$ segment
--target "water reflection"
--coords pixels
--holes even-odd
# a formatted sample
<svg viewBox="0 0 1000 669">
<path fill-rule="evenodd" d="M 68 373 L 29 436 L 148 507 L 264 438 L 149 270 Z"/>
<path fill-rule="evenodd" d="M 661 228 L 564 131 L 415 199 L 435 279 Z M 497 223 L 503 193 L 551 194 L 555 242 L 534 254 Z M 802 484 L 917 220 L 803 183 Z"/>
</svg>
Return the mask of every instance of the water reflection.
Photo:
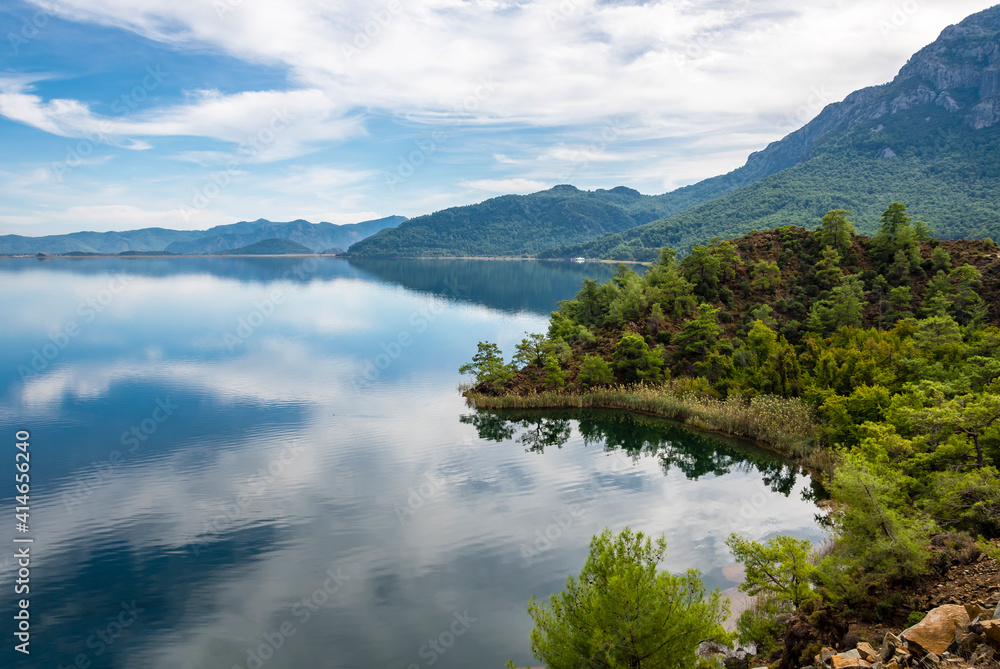
<svg viewBox="0 0 1000 669">
<path fill-rule="evenodd" d="M 41 641 L 28 658 L 3 659 L 4 668 L 73 666 L 78 655 L 93 668 L 248 667 L 253 654 L 288 621 L 296 630 L 263 665 L 266 669 L 321 666 L 333 669 L 429 666 L 426 643 L 467 610 L 477 621 L 433 667 L 501 666 L 508 656 L 529 667 L 527 599 L 560 590 L 567 574 L 580 570 L 592 534 L 626 525 L 668 535 L 670 570 L 699 566 L 712 586 L 728 584 L 722 569 L 732 562 L 723 542 L 735 513 L 741 529 L 757 539 L 781 532 L 816 539 L 809 479 L 748 444 L 695 436 L 665 423 L 611 412 L 470 413 L 458 391 L 458 367 L 474 354 L 478 340 L 497 341 L 508 353 L 525 332 L 544 332 L 548 311 L 577 291 L 573 266 L 474 262 L 361 267 L 336 259 L 179 259 L 0 260 L 0 303 L 7 321 L 0 333 L 0 435 L 28 428 L 32 432 L 33 544 L 39 559 L 32 574 L 33 630 Z M 283 298 L 249 335 L 230 347 L 226 338 L 275 291 Z M 32 373 L 18 371 L 72 321 L 80 330 Z M 89 320 L 79 311 L 121 271 L 128 285 Z M 369 383 L 352 384 L 403 331 L 412 338 Z M 98 635 L 132 602 L 143 611 L 108 644 Z M 338 566 L 347 579 L 334 595 L 315 595 Z M 446 281 L 465 285 L 463 298 L 441 294 Z M 0 506 L 13 507 L 12 487 L 0 486 Z M 1 588 L 0 610 L 12 610 L 12 589 Z M 305 619 L 302 598 L 324 598 Z M 0 557 L 0 583 L 9 583 L 11 564 Z M 167 421 L 154 419 L 163 404 L 172 407 Z M 556 526 L 556 540 L 539 541 Z"/>
<path fill-rule="evenodd" d="M 656 459 L 665 476 L 675 467 L 689 479 L 696 480 L 708 475 L 724 476 L 734 471 L 758 473 L 771 491 L 787 496 L 806 473 L 787 458 L 740 440 L 691 430 L 673 421 L 621 411 L 596 409 L 561 409 L 557 410 L 482 410 L 460 416 L 460 422 L 475 426 L 480 439 L 498 442 L 512 440 L 526 447 L 526 452 L 543 454 L 547 447 L 562 448 L 572 436 L 571 421 L 575 421 L 585 445 L 602 447 L 607 452 L 622 451 L 632 458 L 649 457 Z M 824 498 L 825 493 L 818 482 L 813 481 L 808 499 L 816 500 Z"/>
<path fill-rule="evenodd" d="M 467 299 L 492 308 L 505 311 L 529 311 L 546 315 L 554 309 L 558 300 L 552 301 L 555 295 L 567 296 L 558 299 L 565 299 L 578 293 L 584 277 L 604 281 L 614 274 L 616 265 L 605 263 L 573 263 L 553 261 L 489 261 L 458 259 L 431 259 L 425 260 L 362 258 L 352 258 L 348 260 L 353 267 L 381 280 L 404 286 L 409 289 L 441 296 Z"/>
</svg>

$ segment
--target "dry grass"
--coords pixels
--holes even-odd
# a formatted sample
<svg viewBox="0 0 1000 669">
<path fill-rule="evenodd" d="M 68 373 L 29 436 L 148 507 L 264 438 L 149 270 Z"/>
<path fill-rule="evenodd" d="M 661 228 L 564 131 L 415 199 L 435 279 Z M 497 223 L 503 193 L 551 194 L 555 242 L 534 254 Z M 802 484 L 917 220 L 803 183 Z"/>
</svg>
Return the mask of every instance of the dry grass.
<svg viewBox="0 0 1000 669">
<path fill-rule="evenodd" d="M 651 387 L 647 386 L 602 388 L 576 394 L 561 394 L 548 392 L 519 395 L 488 396 L 472 392 L 465 394 L 471 407 L 489 409 L 566 408 L 607 408 L 631 410 L 677 420 L 701 430 L 718 432 L 766 443 L 799 458 L 816 455 L 815 439 L 817 432 L 817 424 L 810 408 L 801 399 L 772 396 L 759 396 L 748 401 L 738 396 L 721 399 L 676 392 L 671 385 Z"/>
</svg>

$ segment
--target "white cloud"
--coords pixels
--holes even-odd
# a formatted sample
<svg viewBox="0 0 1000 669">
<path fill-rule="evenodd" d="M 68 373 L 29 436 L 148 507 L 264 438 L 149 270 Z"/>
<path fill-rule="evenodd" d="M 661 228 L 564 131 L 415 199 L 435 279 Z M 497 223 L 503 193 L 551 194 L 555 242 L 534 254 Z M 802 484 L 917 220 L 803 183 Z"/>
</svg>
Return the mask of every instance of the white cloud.
<svg viewBox="0 0 1000 669">
<path fill-rule="evenodd" d="M 122 118 L 96 114 L 86 105 L 75 100 L 57 99 L 46 101 L 31 92 L 31 85 L 21 80 L 0 80 L 0 114 L 58 136 L 86 138 L 127 148 L 146 149 L 152 145 L 131 137 L 169 137 L 186 136 L 218 139 L 241 147 L 241 151 L 229 158 L 240 163 L 280 160 L 301 155 L 319 142 L 343 140 L 363 133 L 360 119 L 348 113 L 343 105 L 333 102 L 326 93 L 317 89 L 304 89 L 289 91 L 254 91 L 225 95 L 211 89 L 194 92 L 186 102 Z M 201 159 L 214 155 L 203 153 Z"/>
<path fill-rule="evenodd" d="M 168 138 L 190 137 L 225 143 L 203 147 L 185 143 L 172 157 L 205 168 L 200 175 L 178 169 L 159 178 L 189 179 L 175 189 L 106 174 L 95 195 L 83 188 L 48 191 L 44 211 L 22 194 L 22 211 L 9 205 L 2 222 L 21 226 L 65 205 L 126 205 L 142 211 L 145 223 L 198 228 L 243 217 L 348 219 L 356 212 L 406 213 L 411 215 L 468 202 L 475 192 L 524 192 L 566 181 L 589 187 L 634 186 L 645 192 L 671 188 L 735 169 L 753 152 L 788 133 L 855 89 L 888 81 L 915 51 L 934 40 L 944 27 L 988 6 L 994 0 L 955 0 L 947 4 L 921 2 L 908 14 L 897 0 L 820 0 L 805 4 L 788 0 L 738 0 L 704 3 L 693 0 L 603 2 L 599 0 L 375 0 L 226 0 L 198 3 L 152 0 L 62 0 L 53 10 L 45 0 L 30 0 L 66 19 L 125 29 L 180 50 L 219 53 L 286 72 L 284 89 L 221 92 L 206 85 L 166 102 L 152 100 L 126 116 L 101 115 L 85 101 L 38 91 L 57 90 L 54 73 L 0 75 L 0 114 L 53 135 L 74 138 L 104 136 L 113 146 L 138 149 L 168 145 Z M 415 123 L 424 137 L 443 131 L 447 136 L 415 178 L 391 194 L 376 175 L 389 169 Z M 234 186 L 189 220 L 164 221 L 161 214 L 187 203 L 213 172 L 235 160 Z M 357 141 L 353 151 L 323 167 L 246 175 L 250 168 Z M 23 180 L 2 185 L 5 192 L 38 190 Z M 148 152 L 151 160 L 171 151 Z M 602 137 L 614 128 L 612 142 Z"/>
<path fill-rule="evenodd" d="M 509 179 L 485 179 L 462 182 L 461 185 L 479 190 L 483 190 L 498 193 L 530 193 L 550 188 L 552 184 L 521 178 L 513 178 Z"/>
<path fill-rule="evenodd" d="M 245 93 L 225 96 L 204 92 L 188 104 L 157 112 L 124 128 L 136 135 L 192 134 L 236 141 L 261 123 L 261 113 L 283 105 L 306 120 L 314 139 L 337 139 L 350 131 L 352 124 L 343 125 L 347 110 L 360 107 L 418 114 L 473 112 L 477 118 L 542 125 L 587 122 L 614 114 L 633 115 L 639 109 L 665 119 L 695 115 L 787 113 L 802 103 L 813 86 L 825 86 L 838 98 L 860 86 L 887 81 L 915 50 L 933 39 L 946 24 L 989 5 L 987 0 L 960 0 L 943 7 L 927 5 L 893 23 L 895 3 L 827 0 L 806 5 L 784 0 L 751 3 L 741 0 L 706 9 L 692 2 L 602 3 L 597 0 L 546 0 L 518 3 L 417 0 L 382 5 L 353 0 L 333 4 L 319 0 L 292 0 L 278 4 L 260 0 L 225 3 L 178 3 L 167 0 L 65 0 L 60 11 L 68 17 L 124 27 L 151 38 L 178 45 L 207 44 L 248 61 L 286 65 L 300 90 Z M 53 132 L 89 123 L 87 110 L 73 100 L 33 104 L 23 98 L 9 101 L 6 112 Z"/>
</svg>

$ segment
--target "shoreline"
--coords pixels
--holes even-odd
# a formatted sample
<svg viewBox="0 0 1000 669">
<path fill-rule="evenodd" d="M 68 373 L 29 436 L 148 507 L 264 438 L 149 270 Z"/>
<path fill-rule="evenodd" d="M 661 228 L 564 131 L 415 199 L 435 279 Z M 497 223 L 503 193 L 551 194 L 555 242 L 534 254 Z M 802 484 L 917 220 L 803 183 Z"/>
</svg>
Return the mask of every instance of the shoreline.
<svg viewBox="0 0 1000 669">
<path fill-rule="evenodd" d="M 96 259 L 117 258 L 122 259 L 145 258 L 311 258 L 326 258 L 342 260 L 352 260 L 351 256 L 316 253 L 310 254 L 300 254 L 138 254 L 134 255 L 104 254 L 71 255 L 59 254 L 51 254 L 41 257 L 36 254 L 14 254 L 0 255 L 0 260 L 19 259 L 50 260 L 61 259 Z M 649 266 L 654 263 L 647 261 L 629 261 L 594 259 L 587 259 L 581 263 L 566 259 L 547 259 L 499 256 L 397 256 L 389 257 L 363 256 L 352 259 L 415 260 L 460 260 L 553 262 L 575 264 L 597 263 L 602 264 L 620 264 Z"/>
<path fill-rule="evenodd" d="M 797 432 L 788 428 L 793 426 L 767 427 L 757 415 L 759 408 L 735 398 L 721 400 L 678 396 L 669 391 L 642 389 L 601 389 L 581 394 L 552 393 L 548 392 L 519 395 L 487 395 L 470 390 L 462 393 L 468 405 L 474 409 L 565 409 L 570 408 L 619 410 L 676 421 L 692 429 L 725 437 L 744 440 L 789 459 L 806 470 L 819 481 L 832 474 L 833 458 L 827 451 L 814 445 L 814 431 L 819 424 L 800 422 Z M 761 404 L 778 400 L 770 396 L 761 396 Z M 787 406 L 802 403 L 782 401 Z M 802 412 L 808 411 L 805 406 L 801 405 Z"/>
</svg>

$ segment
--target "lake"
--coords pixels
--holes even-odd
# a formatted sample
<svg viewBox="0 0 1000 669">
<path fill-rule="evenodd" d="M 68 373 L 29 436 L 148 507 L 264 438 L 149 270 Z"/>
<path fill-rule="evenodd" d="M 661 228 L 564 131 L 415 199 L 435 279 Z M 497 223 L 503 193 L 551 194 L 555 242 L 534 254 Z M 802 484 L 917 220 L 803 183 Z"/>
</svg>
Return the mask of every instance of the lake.
<svg viewBox="0 0 1000 669">
<path fill-rule="evenodd" d="M 528 598 L 556 593 L 582 566 L 591 536 L 606 527 L 667 534 L 669 570 L 700 569 L 710 587 L 731 588 L 734 569 L 723 539 L 735 529 L 756 540 L 782 533 L 819 540 L 813 482 L 797 468 L 753 444 L 687 430 L 669 421 L 611 411 L 474 413 L 460 396 L 458 367 L 472 358 L 479 340 L 496 341 L 509 356 L 525 332 L 545 332 L 549 311 L 576 293 L 584 276 L 605 280 L 615 269 L 610 265 L 495 261 L 350 261 L 332 258 L 0 259 L 4 327 L 0 331 L 0 431 L 7 443 L 0 495 L 8 547 L 0 555 L 0 604 L 6 628 L 3 667 L 371 668 L 502 667 L 507 658 L 530 666 Z M 31 656 L 12 652 L 16 536 L 33 539 L 30 581 Z M 15 532 L 14 476 L 16 431 L 30 431 L 30 532 Z"/>
</svg>

